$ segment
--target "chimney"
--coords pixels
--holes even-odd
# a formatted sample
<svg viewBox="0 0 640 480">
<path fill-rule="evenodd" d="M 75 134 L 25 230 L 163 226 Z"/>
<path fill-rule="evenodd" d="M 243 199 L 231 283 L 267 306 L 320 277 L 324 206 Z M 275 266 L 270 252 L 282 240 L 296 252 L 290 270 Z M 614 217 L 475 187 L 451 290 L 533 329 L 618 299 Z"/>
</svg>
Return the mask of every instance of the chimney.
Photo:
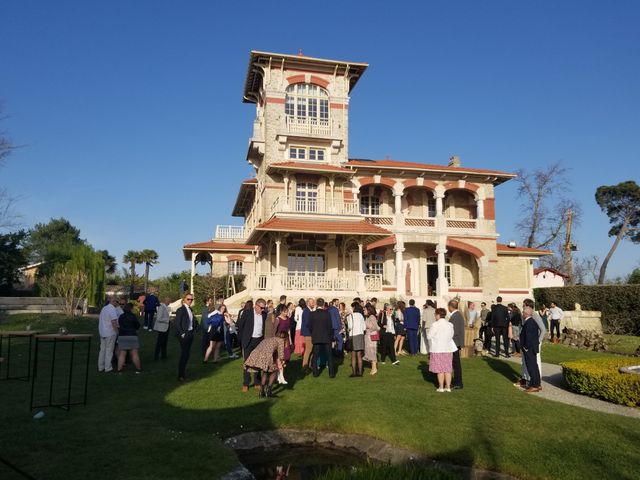
<svg viewBox="0 0 640 480">
<path fill-rule="evenodd" d="M 454 155 L 450 157 L 448 166 L 459 167 L 460 167 L 461 164 L 459 155 Z"/>
</svg>

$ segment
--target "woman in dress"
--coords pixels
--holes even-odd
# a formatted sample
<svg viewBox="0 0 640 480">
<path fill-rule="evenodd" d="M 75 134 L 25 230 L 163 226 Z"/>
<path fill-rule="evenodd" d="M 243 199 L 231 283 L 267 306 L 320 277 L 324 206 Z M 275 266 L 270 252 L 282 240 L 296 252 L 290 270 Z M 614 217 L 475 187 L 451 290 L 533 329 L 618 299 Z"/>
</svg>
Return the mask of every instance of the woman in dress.
<svg viewBox="0 0 640 480">
<path fill-rule="evenodd" d="M 349 377 L 361 377 L 363 373 L 363 353 L 365 346 L 364 337 L 366 326 L 363 314 L 363 309 L 359 302 L 355 302 L 351 305 L 353 312 L 348 316 L 347 323 L 352 350 L 351 355 L 352 373 Z"/>
<path fill-rule="evenodd" d="M 396 355 L 406 355 L 403 349 L 406 333 L 404 326 L 404 313 L 405 305 L 403 301 L 399 301 L 394 312 L 395 320 L 394 326 L 395 332 L 395 343 L 394 347 Z"/>
<path fill-rule="evenodd" d="M 276 319 L 276 323 L 275 332 L 276 336 L 280 333 L 285 334 L 287 339 L 287 346 L 284 353 L 284 360 L 279 371 L 277 381 L 281 384 L 288 384 L 284 376 L 284 368 L 286 367 L 286 363 L 290 361 L 291 351 L 290 347 L 292 343 L 290 333 L 291 328 L 290 312 L 292 309 L 292 303 L 286 308 L 281 308 L 278 316 Z"/>
<path fill-rule="evenodd" d="M 218 310 L 214 310 L 212 305 L 207 319 L 207 333 L 209 340 L 209 344 L 204 357 L 203 363 L 207 363 L 212 352 L 213 354 L 213 362 L 217 364 L 221 348 L 224 342 L 224 330 L 225 314 L 227 314 L 227 310 L 225 305 L 220 305 Z"/>
<path fill-rule="evenodd" d="M 429 371 L 437 374 L 438 382 L 438 387 L 437 392 L 451 392 L 451 379 L 453 352 L 458 349 L 453 339 L 454 331 L 453 324 L 446 319 L 447 311 L 443 308 L 438 308 L 435 312 L 436 321 L 431 327 L 428 333 L 428 339 L 430 342 L 430 352 Z"/>
<path fill-rule="evenodd" d="M 377 372 L 377 347 L 380 336 L 379 332 L 380 328 L 378 324 L 375 309 L 370 303 L 365 306 L 366 319 L 365 322 L 366 329 L 365 330 L 365 341 L 364 360 L 371 363 L 371 369 L 370 374 L 374 376 Z"/>
<path fill-rule="evenodd" d="M 119 351 L 118 356 L 117 372 L 121 373 L 125 362 L 127 351 L 130 352 L 130 358 L 136 369 L 136 373 L 140 373 L 141 369 L 139 354 L 139 341 L 137 331 L 141 326 L 136 316 L 132 312 L 132 304 L 126 303 L 123 307 L 123 313 L 118 320 L 119 330 L 117 343 Z"/>
<path fill-rule="evenodd" d="M 244 367 L 249 371 L 259 371 L 261 374 L 261 382 L 260 397 L 275 397 L 272 391 L 273 384 L 284 361 L 284 352 L 288 336 L 285 332 L 279 332 L 273 337 L 265 339 L 258 344 L 244 363 Z"/>
<path fill-rule="evenodd" d="M 305 338 L 301 335 L 302 319 L 303 312 L 306 307 L 306 303 L 304 299 L 301 298 L 298 303 L 295 309 L 294 314 L 294 319 L 296 323 L 296 329 L 294 342 L 294 352 L 301 356 L 304 354 L 305 346 Z"/>
</svg>

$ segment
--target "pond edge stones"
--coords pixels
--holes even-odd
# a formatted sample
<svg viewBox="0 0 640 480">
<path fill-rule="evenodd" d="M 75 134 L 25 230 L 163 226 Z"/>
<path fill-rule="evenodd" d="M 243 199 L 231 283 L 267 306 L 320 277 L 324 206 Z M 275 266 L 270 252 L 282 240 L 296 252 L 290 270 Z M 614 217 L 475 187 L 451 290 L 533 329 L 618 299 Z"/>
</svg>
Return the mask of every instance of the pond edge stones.
<svg viewBox="0 0 640 480">
<path fill-rule="evenodd" d="M 418 453 L 396 446 L 368 436 L 305 430 L 280 429 L 274 430 L 243 433 L 225 440 L 224 445 L 236 451 L 247 451 L 263 449 L 271 449 L 291 445 L 304 445 L 309 446 L 314 444 L 337 449 L 354 449 L 375 461 L 385 464 L 397 465 L 414 462 L 433 465 L 448 470 L 460 473 L 463 478 L 471 480 L 514 480 L 514 477 L 501 473 L 438 462 Z M 243 465 L 222 477 L 223 480 L 250 480 L 255 478 Z"/>
</svg>

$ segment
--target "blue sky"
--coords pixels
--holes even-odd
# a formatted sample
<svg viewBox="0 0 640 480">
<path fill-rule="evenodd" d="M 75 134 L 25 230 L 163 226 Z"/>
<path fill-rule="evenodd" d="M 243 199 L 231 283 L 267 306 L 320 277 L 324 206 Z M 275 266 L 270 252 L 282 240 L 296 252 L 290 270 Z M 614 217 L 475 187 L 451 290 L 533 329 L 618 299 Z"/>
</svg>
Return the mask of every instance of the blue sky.
<svg viewBox="0 0 640 480">
<path fill-rule="evenodd" d="M 22 197 L 18 205 L 25 226 L 63 216 L 69 219 L 95 248 L 106 248 L 119 259 L 128 249 L 154 248 L 162 261 L 152 270 L 152 277 L 189 268 L 180 251 L 183 244 L 211 239 L 216 224 L 240 223 L 230 215 L 240 181 L 253 175 L 245 159 L 255 107 L 240 102 L 250 49 L 315 56 L 370 63 L 370 67 L 352 93 L 350 112 L 350 156 L 445 164 L 452 154 L 460 155 L 464 166 L 511 171 L 545 166 L 561 160 L 570 170 L 570 196 L 581 202 L 586 217 L 575 235 L 582 255 L 605 255 L 613 241 L 607 237 L 608 220 L 593 200 L 596 187 L 640 177 L 640 2 L 548 1 L 331 2 L 91 1 L 38 1 L 4 0 L 0 4 L 0 95 L 7 118 L 0 124 L 21 147 L 0 171 L 0 184 Z M 513 227 L 522 213 L 517 204 L 515 182 L 509 182 L 496 190 L 498 231 L 505 242 L 518 237 Z M 608 276 L 624 275 L 640 263 L 640 248 L 625 241 L 609 263 Z"/>
</svg>

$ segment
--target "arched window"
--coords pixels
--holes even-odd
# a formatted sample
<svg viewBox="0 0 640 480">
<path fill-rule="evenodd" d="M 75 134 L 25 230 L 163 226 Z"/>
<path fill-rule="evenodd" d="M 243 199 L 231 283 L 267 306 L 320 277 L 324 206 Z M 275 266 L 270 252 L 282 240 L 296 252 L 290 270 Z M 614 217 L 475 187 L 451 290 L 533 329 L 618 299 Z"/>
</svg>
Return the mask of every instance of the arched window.
<svg viewBox="0 0 640 480">
<path fill-rule="evenodd" d="M 243 272 L 243 262 L 238 260 L 228 261 L 228 275 L 241 275 Z"/>
<path fill-rule="evenodd" d="M 329 97 L 327 92 L 322 88 L 316 85 L 302 83 L 289 85 L 286 90 L 285 109 L 285 113 L 287 117 L 306 123 L 317 124 L 327 124 L 329 119 Z"/>
</svg>

